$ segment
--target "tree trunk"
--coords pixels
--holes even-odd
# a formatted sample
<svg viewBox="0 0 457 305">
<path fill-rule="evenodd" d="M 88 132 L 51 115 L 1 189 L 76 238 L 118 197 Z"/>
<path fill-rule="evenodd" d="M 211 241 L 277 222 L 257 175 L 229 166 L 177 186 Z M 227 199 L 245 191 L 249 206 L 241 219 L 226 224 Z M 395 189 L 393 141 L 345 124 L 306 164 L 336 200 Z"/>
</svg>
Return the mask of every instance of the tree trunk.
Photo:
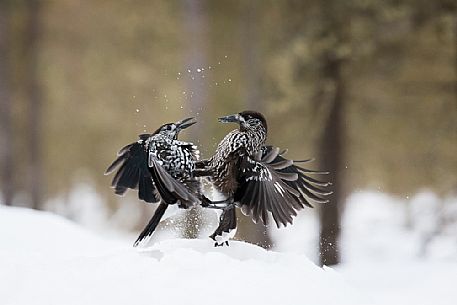
<svg viewBox="0 0 457 305">
<path fill-rule="evenodd" d="M 340 254 L 339 248 L 341 208 L 344 199 L 342 183 L 342 176 L 341 172 L 343 163 L 344 146 L 343 142 L 345 131 L 344 116 L 344 110 L 346 95 L 346 89 L 345 80 L 343 74 L 343 59 L 337 59 L 327 58 L 323 65 L 323 74 L 324 80 L 332 83 L 334 88 L 329 100 L 330 106 L 329 112 L 324 124 L 324 128 L 320 146 L 321 166 L 323 170 L 329 171 L 328 180 L 333 183 L 333 194 L 329 196 L 330 202 L 320 206 L 320 238 L 319 236 L 320 261 L 321 265 L 334 265 L 340 263 Z"/>
<path fill-rule="evenodd" d="M 41 5 L 39 0 L 28 0 L 27 5 L 26 38 L 25 43 L 26 71 L 25 75 L 26 81 L 26 92 L 29 104 L 28 111 L 28 144 L 29 166 L 28 173 L 29 179 L 29 189 L 31 197 L 31 207 L 35 209 L 41 209 L 42 207 L 44 178 L 43 175 L 42 145 L 43 141 L 42 134 L 42 94 L 39 82 L 38 69 L 38 54 L 39 50 L 38 46 L 40 31 L 40 25 L 39 18 Z"/>
<path fill-rule="evenodd" d="M 454 15 L 454 27 L 453 31 L 454 45 L 454 74 L 455 78 L 454 91 L 455 96 L 456 108 L 457 110 L 457 10 L 455 10 Z"/>
<path fill-rule="evenodd" d="M 11 83 L 10 54 L 10 42 L 11 28 L 9 22 L 9 16 L 10 8 L 7 3 L 1 2 L 0 5 L 0 176 L 0 181 L 1 185 L 0 190 L 2 194 L 4 204 L 8 205 L 12 205 L 12 201 L 14 193 L 13 168 L 13 139 Z"/>
<path fill-rule="evenodd" d="M 206 66 L 207 34 L 206 32 L 208 28 L 206 12 L 205 11 L 204 2 L 196 0 L 184 0 L 184 19 L 186 46 L 187 51 L 186 56 L 185 69 L 192 71 L 186 78 L 186 82 L 188 101 L 188 110 L 195 115 L 202 112 L 204 106 L 207 102 L 208 95 L 206 83 L 197 70 Z M 202 225 L 202 216 L 200 207 L 193 207 L 186 214 L 186 219 L 183 234 L 185 238 L 198 238 L 199 227 Z M 201 128 L 191 128 L 189 131 L 192 139 L 197 139 L 204 135 L 201 132 Z"/>
<path fill-rule="evenodd" d="M 243 14 L 241 17 L 241 25 L 240 34 L 242 42 L 242 54 L 241 58 L 245 83 L 245 104 L 247 109 L 251 110 L 262 111 L 261 85 L 260 62 L 260 56 L 257 7 L 255 1 L 249 1 L 242 5 Z M 272 242 L 268 232 L 268 228 L 260 222 L 256 224 L 252 221 L 251 217 L 244 216 L 239 209 L 237 211 L 238 225 L 237 233 L 235 239 L 243 240 L 260 246 L 267 249 L 272 247 Z"/>
</svg>

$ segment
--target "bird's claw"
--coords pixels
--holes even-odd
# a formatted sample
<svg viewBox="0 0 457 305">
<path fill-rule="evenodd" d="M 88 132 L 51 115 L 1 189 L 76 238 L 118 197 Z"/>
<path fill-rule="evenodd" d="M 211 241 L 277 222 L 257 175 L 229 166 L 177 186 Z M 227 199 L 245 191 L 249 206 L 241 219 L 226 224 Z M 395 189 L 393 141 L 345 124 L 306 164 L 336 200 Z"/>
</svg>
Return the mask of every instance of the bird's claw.
<svg viewBox="0 0 457 305">
<path fill-rule="evenodd" d="M 214 247 L 223 247 L 224 245 L 229 246 L 229 242 L 227 241 L 223 242 L 220 242 L 222 243 L 216 242 L 215 241 Z"/>
<path fill-rule="evenodd" d="M 212 202 L 205 196 L 202 196 L 201 201 L 201 206 L 204 207 L 209 207 Z"/>
</svg>

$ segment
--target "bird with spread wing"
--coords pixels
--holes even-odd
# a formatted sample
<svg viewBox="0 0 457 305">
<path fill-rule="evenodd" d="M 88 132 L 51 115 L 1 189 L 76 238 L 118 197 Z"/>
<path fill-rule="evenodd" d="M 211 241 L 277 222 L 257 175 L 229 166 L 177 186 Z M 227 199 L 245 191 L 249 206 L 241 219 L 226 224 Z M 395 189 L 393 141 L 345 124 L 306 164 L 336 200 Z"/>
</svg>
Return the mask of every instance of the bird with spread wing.
<svg viewBox="0 0 457 305">
<path fill-rule="evenodd" d="M 240 113 L 219 118 L 219 122 L 226 123 L 232 122 L 238 124 L 239 128 L 232 131 L 219 143 L 215 153 L 210 159 L 197 162 L 197 172 L 202 176 L 209 176 L 211 182 L 217 191 L 221 193 L 225 199 L 218 201 L 212 201 L 204 196 L 203 206 L 210 208 L 222 209 L 219 226 L 210 237 L 216 241 L 216 245 L 228 244 L 227 239 L 234 234 L 236 227 L 236 220 L 235 207 L 239 207 L 245 215 L 250 215 L 253 221 L 268 225 L 270 213 L 277 227 L 291 225 L 298 211 L 306 206 L 312 207 L 310 200 L 319 203 L 327 202 L 325 196 L 331 193 L 325 190 L 331 183 L 319 181 L 309 176 L 309 174 L 325 174 L 322 172 L 309 170 L 297 165 L 310 160 L 296 161 L 286 159 L 279 148 L 265 145 L 268 129 L 266 119 L 261 113 L 253 111 L 244 111 Z"/>
<path fill-rule="evenodd" d="M 181 121 L 162 125 L 153 134 L 141 134 L 138 141 L 130 144 L 120 150 L 116 159 L 108 168 L 105 173 L 107 175 L 117 170 L 112 182 L 112 186 L 118 195 L 123 195 L 129 189 L 137 189 L 139 199 L 149 203 L 159 203 L 154 215 L 134 243 L 134 247 L 152 235 L 169 205 L 177 204 L 181 208 L 187 209 L 199 203 L 200 183 L 198 178 L 194 177 L 193 173 L 195 165 L 199 158 L 199 152 L 196 146 L 191 143 L 178 140 L 179 131 L 194 125 L 193 118 L 188 118 Z"/>
</svg>

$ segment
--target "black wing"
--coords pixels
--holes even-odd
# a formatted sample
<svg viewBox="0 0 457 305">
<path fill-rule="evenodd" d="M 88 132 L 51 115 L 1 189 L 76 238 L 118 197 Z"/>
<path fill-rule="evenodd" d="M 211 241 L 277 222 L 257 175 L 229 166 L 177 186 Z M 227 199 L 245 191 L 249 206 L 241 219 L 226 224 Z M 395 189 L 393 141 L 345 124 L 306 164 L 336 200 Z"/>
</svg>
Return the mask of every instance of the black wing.
<svg viewBox="0 0 457 305">
<path fill-rule="evenodd" d="M 133 246 L 135 247 L 145 239 L 151 236 L 154 232 L 159 223 L 160 223 L 161 219 L 165 213 L 168 206 L 168 204 L 164 202 L 161 202 L 155 211 L 153 216 L 152 217 L 149 222 L 140 234 L 136 240 Z"/>
<path fill-rule="evenodd" d="M 151 173 L 156 187 L 162 199 L 168 204 L 173 204 L 178 203 L 179 207 L 188 208 L 196 204 L 198 200 L 195 196 L 189 192 L 185 185 L 178 181 L 174 178 L 163 168 L 158 160 L 151 153 L 149 156 L 149 164 Z"/>
<path fill-rule="evenodd" d="M 112 186 L 115 190 L 115 194 L 122 195 L 129 189 L 138 189 L 138 198 L 150 203 L 157 203 L 160 199 L 156 191 L 148 165 L 148 158 L 147 143 L 144 141 L 150 136 L 145 134 L 146 135 L 140 135 L 140 141 L 127 145 L 119 151 L 118 156 L 108 168 L 105 172 L 105 176 L 118 169 L 112 181 Z"/>
<path fill-rule="evenodd" d="M 317 186 L 326 187 L 330 183 L 324 183 L 307 176 L 306 173 L 323 173 L 321 172 L 307 170 L 294 164 L 294 161 L 286 159 L 279 152 L 279 148 L 275 148 L 271 146 L 263 147 L 261 156 L 258 156 L 258 161 L 250 157 L 244 157 L 241 164 L 242 169 L 238 180 L 239 186 L 234 198 L 239 203 L 244 214 L 251 215 L 255 222 L 261 220 L 264 224 L 268 224 L 268 218 L 267 211 L 271 213 L 278 228 L 281 224 L 285 226 L 293 221 L 293 216 L 297 216 L 297 211 L 307 206 L 312 207 L 308 199 L 318 202 L 328 202 L 323 197 L 331 193 L 321 189 Z"/>
<path fill-rule="evenodd" d="M 332 192 L 325 189 L 332 184 L 329 182 L 322 182 L 311 177 L 307 174 L 328 174 L 328 172 L 309 170 L 297 165 L 297 163 L 304 163 L 312 161 L 312 159 L 298 161 L 290 160 L 284 158 L 285 151 L 280 152 L 279 148 L 271 146 L 263 146 L 261 161 L 272 167 L 285 183 L 294 189 L 300 191 L 300 197 L 305 201 L 305 205 L 312 207 L 307 198 L 319 203 L 327 203 L 329 199 L 325 199 L 326 196 L 331 194 Z"/>
</svg>

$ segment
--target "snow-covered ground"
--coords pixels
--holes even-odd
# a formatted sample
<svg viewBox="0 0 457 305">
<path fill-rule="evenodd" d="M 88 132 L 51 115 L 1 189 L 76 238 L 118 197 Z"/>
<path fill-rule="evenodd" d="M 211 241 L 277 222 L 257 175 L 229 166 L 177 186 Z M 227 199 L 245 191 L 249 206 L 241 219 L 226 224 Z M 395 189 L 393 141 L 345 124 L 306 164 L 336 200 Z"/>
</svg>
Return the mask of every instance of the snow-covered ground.
<svg viewBox="0 0 457 305">
<path fill-rule="evenodd" d="M 275 244 L 275 251 L 268 251 L 240 242 L 231 242 L 230 248 L 214 248 L 209 239 L 193 240 L 176 239 L 172 234 L 162 234 L 153 246 L 139 250 L 130 247 L 135 235 L 126 239 L 123 234 L 99 234 L 94 232 L 103 232 L 103 214 L 97 199 L 86 194 L 80 196 L 88 205 L 72 205 L 83 209 L 82 213 L 73 213 L 75 220 L 91 228 L 91 231 L 53 214 L 0 206 L 0 304 L 210 304 L 256 303 L 263 304 L 385 304 L 444 305 L 457 303 L 457 290 L 454 286 L 457 281 L 457 198 L 442 199 L 427 191 L 408 198 L 398 198 L 375 192 L 358 192 L 349 197 L 343 218 L 342 254 L 343 264 L 333 269 L 316 267 L 317 222 L 312 210 L 302 211 L 292 227 L 271 231 Z"/>
<path fill-rule="evenodd" d="M 18 208 L 0 207 L 0 305 L 14 304 L 55 305 L 67 304 L 123 304 L 235 304 L 239 303 L 262 304 L 370 304 L 369 299 L 346 283 L 344 279 L 330 268 L 320 269 L 303 255 L 268 252 L 258 247 L 241 242 L 233 242 L 229 248 L 214 248 L 210 240 L 192 240 L 172 239 L 160 242 L 149 248 L 138 250 L 132 248 L 130 243 L 112 241 L 98 237 L 73 223 L 53 214 Z"/>
<path fill-rule="evenodd" d="M 380 193 L 361 192 L 354 194 L 349 198 L 343 222 L 342 250 L 343 264 L 336 269 L 349 283 L 373 297 L 377 304 L 401 305 L 405 304 L 424 305 L 428 304 L 445 305 L 457 304 L 457 244 L 456 215 L 457 199 L 440 199 L 431 192 L 423 192 L 409 198 L 396 198 Z"/>
<path fill-rule="evenodd" d="M 422 305 L 430 304 L 437 305 L 446 305 L 457 304 L 457 290 L 455 286 L 457 280 L 457 197 L 441 199 L 430 192 L 422 192 L 407 198 L 394 197 L 383 193 L 362 191 L 352 194 L 347 201 L 342 224 L 341 253 L 343 263 L 334 269 L 354 287 L 370 296 L 376 304 L 403 305 L 407 304 Z M 314 261 L 318 261 L 317 250 L 318 224 L 315 215 L 303 210 L 293 226 L 284 229 L 271 231 L 275 238 L 277 251 L 285 252 L 304 253 Z"/>
</svg>

